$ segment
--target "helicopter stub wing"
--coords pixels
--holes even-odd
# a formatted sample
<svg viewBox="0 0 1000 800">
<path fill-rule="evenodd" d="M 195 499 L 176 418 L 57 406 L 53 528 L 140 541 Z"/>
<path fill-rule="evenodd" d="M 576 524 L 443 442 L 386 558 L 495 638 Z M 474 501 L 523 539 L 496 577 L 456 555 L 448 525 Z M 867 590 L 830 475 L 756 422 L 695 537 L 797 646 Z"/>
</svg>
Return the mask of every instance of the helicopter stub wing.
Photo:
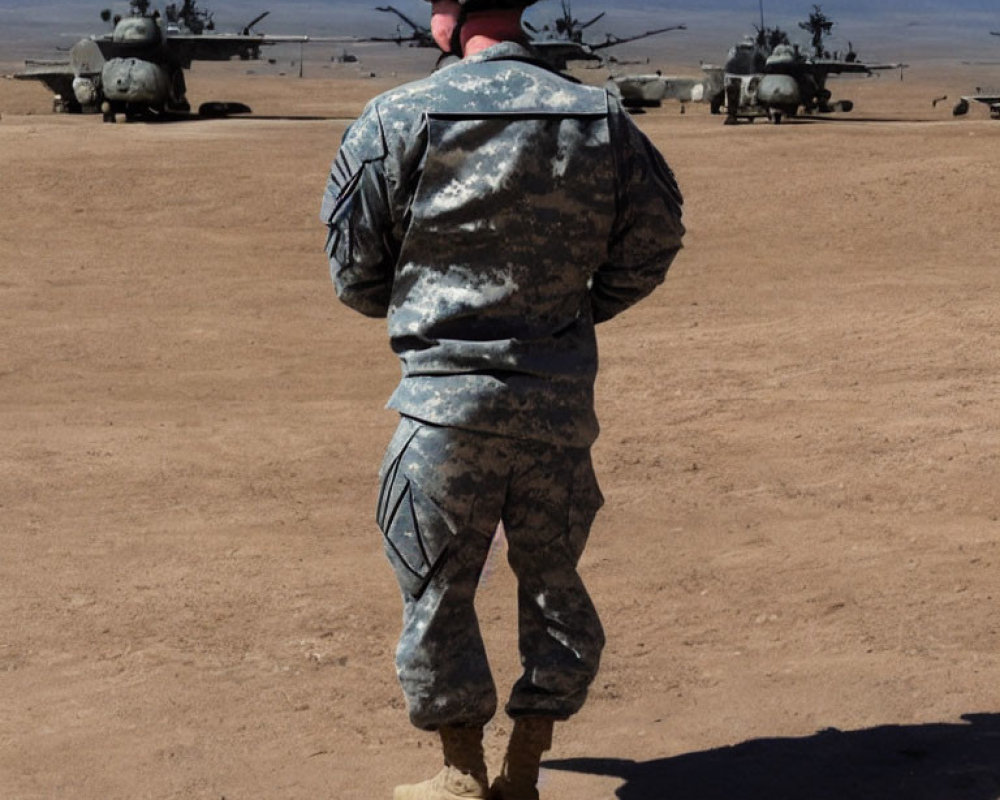
<svg viewBox="0 0 1000 800">
<path fill-rule="evenodd" d="M 863 62 L 829 59 L 816 59 L 811 62 L 816 70 L 825 74 L 871 74 L 877 71 L 904 69 L 909 65 L 901 63 L 869 64 Z"/>
<path fill-rule="evenodd" d="M 166 43 L 169 48 L 189 52 L 192 60 L 227 60 L 241 55 L 250 49 L 288 42 L 300 43 L 308 40 L 308 36 L 275 36 L 260 34 L 223 34 L 171 34 L 166 37 Z"/>
<path fill-rule="evenodd" d="M 11 77 L 17 80 L 36 81 L 45 85 L 53 94 L 65 97 L 72 97 L 72 83 L 75 76 L 72 67 L 68 61 L 61 64 L 34 64 L 27 61 L 25 70 L 13 73 Z"/>
<path fill-rule="evenodd" d="M 256 44 L 269 45 L 288 43 L 303 43 L 342 42 L 365 41 L 361 38 L 352 36 L 319 37 L 306 34 L 279 35 L 267 34 L 222 34 L 172 34 L 167 37 L 168 41 L 174 41 L 186 43 L 204 43 L 209 47 L 223 51 L 227 48 L 234 49 L 243 46 Z"/>
<path fill-rule="evenodd" d="M 815 59 L 810 62 L 816 71 L 826 74 L 866 74 L 870 73 L 872 68 L 863 62 L 828 59 Z"/>
<path fill-rule="evenodd" d="M 261 48 L 282 44 L 333 43 L 350 43 L 360 41 L 353 37 L 313 37 L 306 35 L 222 34 L 169 34 L 165 40 L 165 46 L 177 59 L 180 64 L 186 68 L 190 67 L 191 61 L 227 61 L 236 58 L 243 60 L 259 60 Z"/>
<path fill-rule="evenodd" d="M 54 109 L 75 112 L 81 111 L 84 105 L 89 107 L 96 105 L 95 95 L 78 94 L 75 84 L 79 78 L 93 89 L 94 76 L 100 76 L 105 60 L 97 43 L 90 39 L 82 39 L 71 48 L 69 60 L 38 62 L 26 61 L 26 67 L 23 72 L 15 73 L 12 77 L 19 80 L 33 80 L 42 83 L 55 95 Z"/>
<path fill-rule="evenodd" d="M 40 62 L 32 60 L 25 60 L 25 68 L 23 71 L 14 73 L 12 77 L 19 80 L 40 80 L 44 77 L 52 75 L 68 75 L 73 76 L 73 71 L 72 66 L 69 60 L 54 61 L 56 60 Z"/>
<path fill-rule="evenodd" d="M 169 34 L 164 41 L 164 46 L 183 68 L 189 68 L 192 61 L 226 61 L 236 58 L 243 60 L 256 60 L 260 58 L 260 47 L 265 46 L 264 35 L 218 34 Z"/>
</svg>

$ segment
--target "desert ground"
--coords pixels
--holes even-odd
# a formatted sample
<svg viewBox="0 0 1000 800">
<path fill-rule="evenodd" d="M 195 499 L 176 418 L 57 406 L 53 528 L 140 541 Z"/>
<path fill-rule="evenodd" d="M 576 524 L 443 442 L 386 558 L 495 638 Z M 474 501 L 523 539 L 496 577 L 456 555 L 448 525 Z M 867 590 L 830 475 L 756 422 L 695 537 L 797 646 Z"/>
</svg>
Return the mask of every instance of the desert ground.
<svg viewBox="0 0 1000 800">
<path fill-rule="evenodd" d="M 596 466 L 606 499 L 580 567 L 608 631 L 603 666 L 584 711 L 558 729 L 542 773 L 542 800 L 996 800 L 1000 795 L 1000 234 L 1000 127 L 981 107 L 955 121 L 950 105 L 1000 67 L 915 62 L 905 75 L 834 83 L 856 108 L 831 120 L 726 127 L 703 106 L 667 104 L 635 118 L 673 167 L 686 197 L 687 244 L 662 287 L 627 314 L 602 326 Z M 399 375 L 382 324 L 339 306 L 328 277 L 318 203 L 341 134 L 368 98 L 410 76 L 363 64 L 248 76 L 242 64 L 197 65 L 187 77 L 191 101 L 242 100 L 255 111 L 244 119 L 102 125 L 99 116 L 54 115 L 44 86 L 0 79 L 0 797 L 4 800 L 370 800 L 438 769 L 434 738 L 409 727 L 391 662 L 402 606 L 373 521 L 377 466 L 396 419 L 383 406 Z M 479 594 L 480 614 L 501 693 L 517 677 L 513 583 L 498 539 Z M 487 733 L 488 758 L 495 769 L 509 723 L 500 713 Z"/>
</svg>

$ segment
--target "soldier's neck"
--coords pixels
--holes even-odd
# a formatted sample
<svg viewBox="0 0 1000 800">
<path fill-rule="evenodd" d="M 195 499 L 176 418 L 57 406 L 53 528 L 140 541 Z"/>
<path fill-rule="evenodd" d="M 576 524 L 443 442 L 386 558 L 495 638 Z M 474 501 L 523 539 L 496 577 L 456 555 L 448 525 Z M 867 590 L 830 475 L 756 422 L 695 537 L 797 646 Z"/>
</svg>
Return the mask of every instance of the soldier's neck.
<svg viewBox="0 0 1000 800">
<path fill-rule="evenodd" d="M 461 33 L 463 53 L 466 57 L 475 54 L 504 41 L 524 42 L 526 37 L 521 26 L 519 9 L 503 9 L 473 13 L 465 20 Z"/>
</svg>

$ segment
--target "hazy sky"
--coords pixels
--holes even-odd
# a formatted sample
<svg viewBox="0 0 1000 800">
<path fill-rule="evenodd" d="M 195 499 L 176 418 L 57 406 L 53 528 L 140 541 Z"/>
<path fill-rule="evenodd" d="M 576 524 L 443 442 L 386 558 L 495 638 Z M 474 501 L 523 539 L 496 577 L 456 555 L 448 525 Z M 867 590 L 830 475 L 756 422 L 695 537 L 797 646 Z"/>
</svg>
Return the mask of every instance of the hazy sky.
<svg viewBox="0 0 1000 800">
<path fill-rule="evenodd" d="M 1000 30 L 1000 4 L 995 0 L 954 0 L 948 3 L 925 0 L 830 0 L 820 3 L 825 13 L 836 21 L 830 49 L 845 49 L 850 40 L 865 58 L 892 60 L 928 55 L 942 57 L 1000 59 L 1000 38 L 987 35 L 990 30 Z M 759 0 L 683 0 L 677 3 L 660 0 L 616 0 L 615 4 L 574 1 L 573 14 L 583 21 L 606 9 L 608 15 L 587 31 L 592 40 L 600 40 L 608 32 L 625 35 L 669 24 L 687 24 L 687 31 L 658 38 L 659 46 L 669 47 L 683 57 L 718 59 L 728 46 L 759 22 Z M 214 0 L 201 0 L 214 13 L 219 31 L 236 30 L 265 9 L 273 12 L 258 28 L 265 33 L 311 33 L 315 35 L 392 35 L 397 27 L 395 17 L 373 10 L 375 5 L 386 4 L 387 0 Z M 28 6 L 24 0 L 0 0 L 0 42 L 49 39 L 55 42 L 61 34 L 81 35 L 102 31 L 99 10 L 127 11 L 128 1 L 36 0 Z M 796 0 L 765 0 L 765 22 L 782 27 L 803 43 L 808 37 L 797 29 L 797 22 L 807 17 L 813 3 Z M 542 0 L 525 15 L 538 26 L 560 14 L 559 0 Z M 402 11 L 425 23 L 429 5 L 422 0 L 388 0 Z"/>
</svg>

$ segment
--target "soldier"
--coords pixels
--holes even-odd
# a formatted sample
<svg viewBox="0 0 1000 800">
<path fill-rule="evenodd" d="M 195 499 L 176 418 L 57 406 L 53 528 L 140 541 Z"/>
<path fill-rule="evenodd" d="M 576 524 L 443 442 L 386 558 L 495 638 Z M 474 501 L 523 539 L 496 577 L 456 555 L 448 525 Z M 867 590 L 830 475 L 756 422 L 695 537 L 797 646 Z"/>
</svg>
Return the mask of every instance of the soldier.
<svg viewBox="0 0 1000 800">
<path fill-rule="evenodd" d="M 440 734 L 445 766 L 429 781 L 395 788 L 395 800 L 447 800 L 490 797 L 496 800 L 536 800 L 540 758 L 550 745 L 553 724 L 578 712 L 597 670 L 605 635 L 576 567 L 601 502 L 589 450 L 599 431 L 592 401 L 597 365 L 595 327 L 649 294 L 661 281 L 682 243 L 681 195 L 663 158 L 606 91 L 568 80 L 534 58 L 521 29 L 520 14 L 533 0 L 433 0 L 431 28 L 440 49 L 459 57 L 427 78 L 399 87 L 373 99 L 346 133 L 334 162 L 322 205 L 332 277 L 340 300 L 366 316 L 387 317 L 390 345 L 401 361 L 402 377 L 388 404 L 402 416 L 381 465 L 377 520 L 402 593 L 405 614 L 395 662 L 413 725 Z M 484 726 L 496 712 L 497 696 L 477 622 L 473 597 L 499 521 L 506 532 L 509 562 L 518 582 L 518 643 L 523 670 L 504 707 L 514 724 L 501 773 L 489 787 L 482 743 Z"/>
</svg>

